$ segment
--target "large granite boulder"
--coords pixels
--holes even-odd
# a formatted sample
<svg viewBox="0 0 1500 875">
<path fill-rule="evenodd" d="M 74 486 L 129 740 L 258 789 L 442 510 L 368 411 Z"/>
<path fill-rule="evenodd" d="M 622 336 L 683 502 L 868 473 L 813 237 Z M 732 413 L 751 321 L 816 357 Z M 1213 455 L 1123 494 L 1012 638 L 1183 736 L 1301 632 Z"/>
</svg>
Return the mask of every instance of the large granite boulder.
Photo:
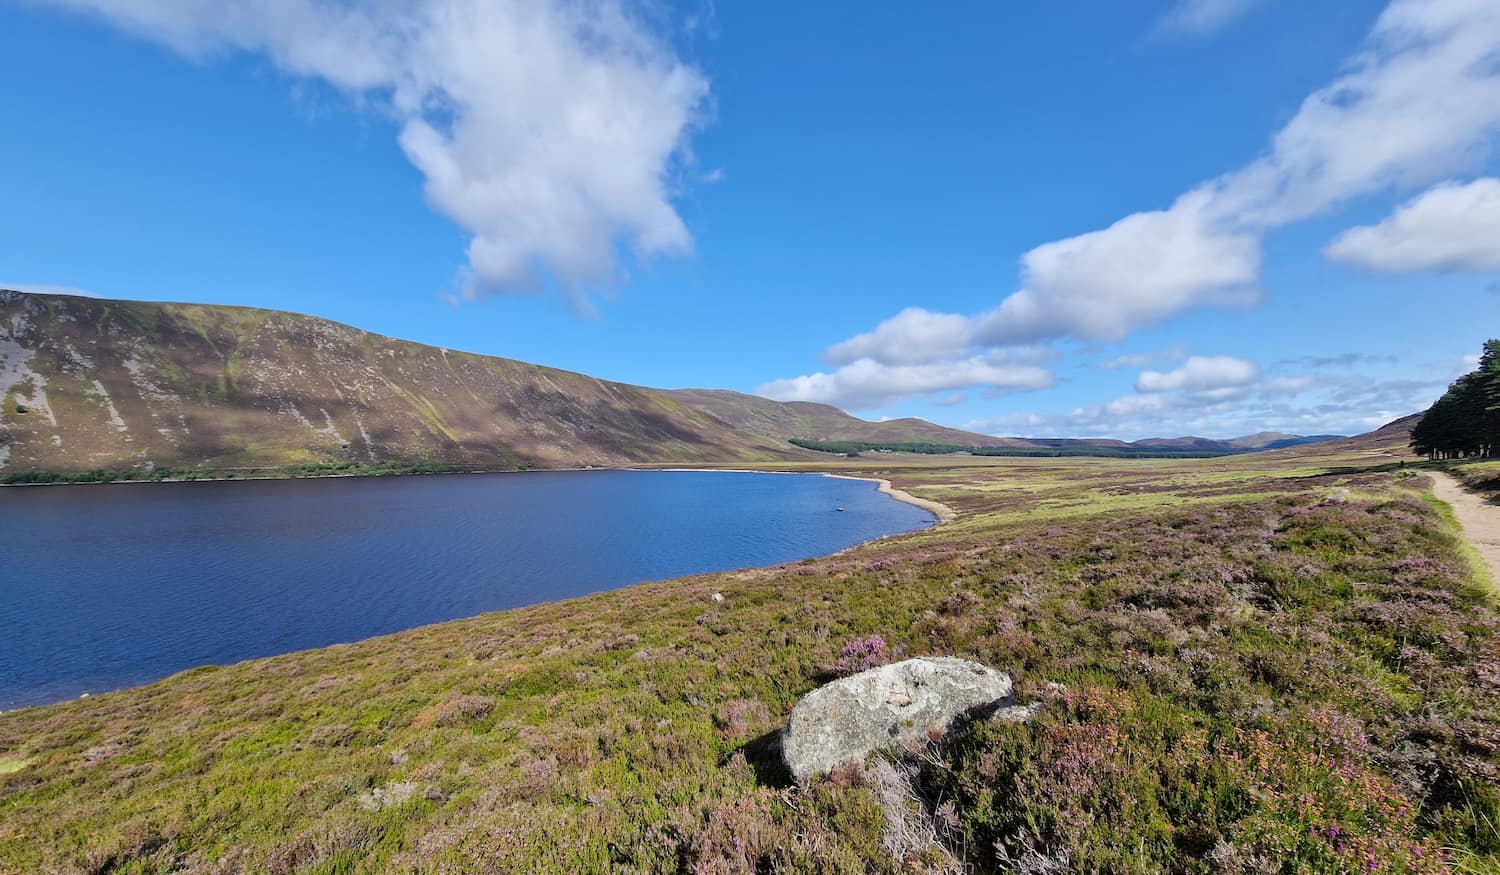
<svg viewBox="0 0 1500 875">
<path fill-rule="evenodd" d="M 971 661 L 947 657 L 921 657 L 874 668 L 830 683 L 808 694 L 795 706 L 782 739 L 783 757 L 792 774 L 800 783 L 850 762 L 861 761 L 873 751 L 913 746 L 927 740 L 931 732 L 945 733 L 955 721 L 1012 705 L 1012 683 L 1008 674 Z"/>
</svg>

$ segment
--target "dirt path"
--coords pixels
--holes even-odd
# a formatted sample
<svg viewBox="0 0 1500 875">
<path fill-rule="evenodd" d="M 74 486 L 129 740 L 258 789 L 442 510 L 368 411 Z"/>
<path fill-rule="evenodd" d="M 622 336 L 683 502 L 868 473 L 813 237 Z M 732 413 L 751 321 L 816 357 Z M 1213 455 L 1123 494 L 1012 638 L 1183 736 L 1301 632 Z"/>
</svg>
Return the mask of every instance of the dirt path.
<svg viewBox="0 0 1500 875">
<path fill-rule="evenodd" d="M 1478 496 L 1464 489 L 1456 478 L 1440 472 L 1428 472 L 1434 478 L 1434 494 L 1453 508 L 1466 536 L 1489 566 L 1493 580 L 1500 584 L 1500 506 L 1490 504 Z"/>
</svg>

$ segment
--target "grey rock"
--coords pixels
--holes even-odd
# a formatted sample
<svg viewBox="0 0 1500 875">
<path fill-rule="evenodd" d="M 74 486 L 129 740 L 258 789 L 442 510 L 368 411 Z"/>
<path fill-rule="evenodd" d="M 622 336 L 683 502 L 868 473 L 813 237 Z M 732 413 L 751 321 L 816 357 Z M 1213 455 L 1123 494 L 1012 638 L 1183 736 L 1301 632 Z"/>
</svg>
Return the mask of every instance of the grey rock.
<svg viewBox="0 0 1500 875">
<path fill-rule="evenodd" d="M 873 751 L 910 747 L 925 741 L 931 732 L 945 732 L 959 719 L 1011 704 L 1012 679 L 1005 673 L 971 661 L 947 657 L 920 657 L 871 669 L 828 684 L 808 694 L 794 708 L 782 739 L 782 755 L 793 776 L 801 783 L 847 763 L 861 761 Z"/>
</svg>

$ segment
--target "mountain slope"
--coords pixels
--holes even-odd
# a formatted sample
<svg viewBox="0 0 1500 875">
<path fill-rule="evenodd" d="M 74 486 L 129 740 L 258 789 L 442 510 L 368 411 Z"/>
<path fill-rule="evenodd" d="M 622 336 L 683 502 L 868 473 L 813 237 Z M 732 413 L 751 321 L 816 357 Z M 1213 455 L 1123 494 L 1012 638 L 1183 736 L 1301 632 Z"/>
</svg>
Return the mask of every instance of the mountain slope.
<svg viewBox="0 0 1500 875">
<path fill-rule="evenodd" d="M 1340 453 L 1348 454 L 1365 453 L 1402 459 L 1415 455 L 1409 447 L 1412 431 L 1425 415 L 1425 411 L 1402 417 L 1387 423 L 1373 431 L 1358 435 L 1313 443 L 1307 443 L 1278 449 L 1278 454 L 1286 456 L 1315 457 Z"/>
<path fill-rule="evenodd" d="M 994 437 L 946 427 L 915 418 L 870 422 L 856 418 L 830 405 L 806 402 L 780 402 L 728 390 L 683 389 L 668 391 L 672 396 L 706 411 L 742 432 L 781 441 L 791 438 L 833 442 L 908 443 L 917 442 L 990 447 L 1032 447 L 1033 443 L 1023 439 Z"/>
<path fill-rule="evenodd" d="M 457 352 L 379 336 L 315 317 L 252 308 L 128 302 L 0 291 L 0 471 L 199 466 L 209 468 L 260 467 L 338 461 L 373 463 L 436 463 L 489 468 L 597 466 L 660 462 L 732 462 L 806 457 L 785 442 L 742 432 L 668 393 L 506 359 Z"/>
<path fill-rule="evenodd" d="M 1263 432 L 1232 439 L 1215 439 L 1192 436 L 1169 438 L 1147 438 L 1129 442 L 1110 439 L 1023 439 L 1040 446 L 1059 448 L 1096 447 L 1129 450 L 1223 454 L 1243 453 L 1320 443 L 1340 439 L 1342 435 L 1318 435 L 1306 436 L 1267 432 Z"/>
<path fill-rule="evenodd" d="M 0 290 L 0 473 L 173 468 L 220 470 L 356 462 L 365 465 L 435 464 L 482 469 L 555 468 L 641 464 L 733 463 L 820 458 L 789 444 L 788 439 L 879 444 L 925 443 L 988 448 L 1229 453 L 1322 440 L 1268 432 L 1231 441 L 1185 438 L 1125 442 L 1107 439 L 1030 439 L 976 434 L 912 418 L 869 423 L 826 404 L 776 401 L 726 390 L 645 388 L 502 358 L 465 353 L 384 337 L 312 316 L 243 307 L 116 301 Z"/>
<path fill-rule="evenodd" d="M 671 395 L 705 410 L 739 430 L 773 439 L 797 438 L 823 442 L 910 443 L 918 442 L 974 447 L 1028 450 L 1193 452 L 1211 454 L 1234 454 L 1335 440 L 1337 435 L 1304 436 L 1267 432 L 1226 440 L 1192 437 L 1143 439 L 1131 442 L 1107 438 L 1040 438 L 1002 437 L 972 433 L 913 418 L 871 422 L 858 419 L 831 405 L 805 402 L 780 402 L 727 390 L 687 389 L 670 391 Z"/>
</svg>

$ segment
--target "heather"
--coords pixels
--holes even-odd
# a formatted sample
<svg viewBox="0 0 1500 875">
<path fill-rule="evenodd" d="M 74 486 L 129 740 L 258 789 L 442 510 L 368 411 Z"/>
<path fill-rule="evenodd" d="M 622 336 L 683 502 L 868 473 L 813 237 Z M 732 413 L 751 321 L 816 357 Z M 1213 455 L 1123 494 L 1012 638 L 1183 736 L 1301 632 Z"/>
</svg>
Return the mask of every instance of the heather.
<svg viewBox="0 0 1500 875">
<path fill-rule="evenodd" d="M 1500 854 L 1500 620 L 1422 477 L 1382 451 L 1322 448 L 1222 460 L 856 459 L 837 469 L 881 476 L 960 512 L 954 523 L 790 566 L 689 578 L 435 626 L 352 645 L 191 672 L 139 689 L 0 716 L 0 869 L 21 872 L 799 872 L 1022 871 L 1199 872 L 1496 871 Z M 1022 700 L 1043 703 L 1030 723 L 976 722 L 894 759 L 797 788 L 775 757 L 774 735 L 799 697 L 831 677 L 922 654 L 964 656 L 1011 672 Z M 878 776 L 889 766 L 909 777 L 910 794 L 893 799 Z"/>
</svg>

